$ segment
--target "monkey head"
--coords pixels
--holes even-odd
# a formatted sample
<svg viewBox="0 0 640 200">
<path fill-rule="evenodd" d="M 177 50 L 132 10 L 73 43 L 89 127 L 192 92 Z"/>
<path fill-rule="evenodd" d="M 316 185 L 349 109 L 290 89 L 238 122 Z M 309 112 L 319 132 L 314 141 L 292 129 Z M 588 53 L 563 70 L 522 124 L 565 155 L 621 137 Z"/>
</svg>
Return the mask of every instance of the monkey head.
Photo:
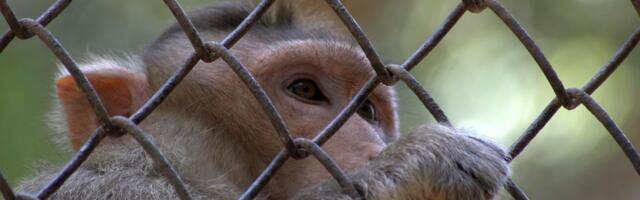
<svg viewBox="0 0 640 200">
<path fill-rule="evenodd" d="M 221 58 L 211 63 L 199 62 L 160 107 L 141 123 L 141 127 L 155 138 L 159 145 L 187 180 L 196 180 L 206 183 L 210 179 L 225 179 L 239 188 L 246 188 L 260 173 L 283 146 L 266 112 L 235 72 Z M 323 30 L 305 30 L 297 28 L 295 23 L 276 16 L 273 20 L 262 20 L 229 50 L 253 75 L 260 84 L 283 118 L 293 138 L 313 138 L 344 108 L 354 95 L 374 73 L 362 50 L 351 40 Z M 110 114 L 127 116 L 135 112 L 153 92 L 157 91 L 174 72 L 179 69 L 194 51 L 188 39 L 175 24 L 152 44 L 147 47 L 142 57 L 129 62 L 101 61 L 86 66 L 84 71 L 102 99 Z M 361 167 L 377 156 L 388 143 L 398 138 L 398 123 L 393 89 L 387 86 L 378 86 L 364 103 L 323 147 L 342 169 L 351 170 Z M 69 76 L 63 76 L 57 82 L 58 95 L 64 111 L 72 146 L 79 148 L 93 130 L 99 125 L 83 95 Z M 276 198 L 285 198 L 307 188 L 327 180 L 330 176 L 321 164 L 312 157 L 299 160 L 289 160 L 275 176 L 264 193 Z M 243 19 L 242 12 L 220 9 L 204 8 L 189 15 L 206 41 L 220 41 Z M 115 145 L 130 142 L 131 138 L 124 137 L 103 142 L 103 146 Z M 111 148 L 107 151 L 118 151 Z"/>
</svg>

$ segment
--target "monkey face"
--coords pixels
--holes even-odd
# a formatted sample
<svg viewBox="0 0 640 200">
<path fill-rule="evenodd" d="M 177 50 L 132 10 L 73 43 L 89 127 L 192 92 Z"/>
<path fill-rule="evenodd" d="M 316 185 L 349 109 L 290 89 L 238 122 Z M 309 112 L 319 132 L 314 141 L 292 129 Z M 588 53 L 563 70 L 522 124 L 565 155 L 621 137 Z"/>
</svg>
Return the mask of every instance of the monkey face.
<svg viewBox="0 0 640 200">
<path fill-rule="evenodd" d="M 313 138 L 338 115 L 368 79 L 374 76 L 374 72 L 360 48 L 340 39 L 301 39 L 264 42 L 250 37 L 240 41 L 229 51 L 246 66 L 263 88 L 281 115 L 293 138 Z M 260 173 L 283 147 L 274 127 L 260 104 L 242 81 L 226 63 L 220 59 L 212 63 L 200 62 L 171 95 L 165 104 L 165 108 L 178 107 L 181 111 L 188 110 L 188 114 L 216 130 L 221 129 L 223 133 L 215 133 L 217 140 L 233 141 L 242 155 L 236 157 L 244 159 L 250 166 L 244 166 L 252 177 L 235 178 L 241 188 L 247 187 Z M 376 88 L 361 107 L 322 147 L 346 171 L 366 165 L 374 157 L 390 142 L 398 138 L 398 127 L 394 96 L 394 90 L 390 87 L 381 85 Z M 311 157 L 300 160 L 290 160 L 276 174 L 269 190 L 272 196 L 284 198 L 327 179 L 331 176 L 318 161 Z M 179 64 L 174 60 L 185 60 L 188 54 L 183 53 L 181 58 L 171 59 L 161 55 L 192 51 L 187 42 L 167 42 L 172 46 L 156 46 L 162 54 L 147 55 L 145 60 L 152 90 L 160 86 Z M 176 36 L 181 40 L 187 40 L 182 36 Z M 188 104 L 187 109 L 181 107 Z M 217 148 L 209 151 L 216 152 Z"/>
<path fill-rule="evenodd" d="M 277 44 L 272 50 L 259 55 L 256 63 L 252 66 L 252 70 L 282 115 L 291 133 L 295 137 L 313 138 L 345 107 L 358 90 L 374 73 L 364 56 L 358 49 L 341 43 L 326 41 L 302 40 Z M 323 147 L 337 162 L 342 169 L 349 170 L 363 166 L 378 155 L 388 142 L 395 140 L 398 136 L 397 123 L 393 89 L 386 86 L 379 86 L 357 111 L 337 132 Z M 282 191 L 286 193 L 293 192 L 296 187 L 301 188 L 308 187 L 325 180 L 329 175 L 323 167 L 312 158 L 287 162 L 282 170 L 289 171 L 280 174 L 287 174 L 287 188 L 293 191 Z M 292 175 L 299 175 L 299 178 L 291 178 Z"/>
</svg>

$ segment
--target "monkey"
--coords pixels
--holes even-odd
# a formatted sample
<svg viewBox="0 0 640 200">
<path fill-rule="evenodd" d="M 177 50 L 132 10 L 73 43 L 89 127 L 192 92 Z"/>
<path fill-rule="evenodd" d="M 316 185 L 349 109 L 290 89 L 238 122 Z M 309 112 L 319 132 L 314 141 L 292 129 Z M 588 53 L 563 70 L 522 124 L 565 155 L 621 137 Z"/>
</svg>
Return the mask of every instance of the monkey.
<svg viewBox="0 0 640 200">
<path fill-rule="evenodd" d="M 395 91 L 392 87 L 380 85 L 334 135 L 322 147 L 347 174 L 365 199 L 494 199 L 510 175 L 504 150 L 490 141 L 449 126 L 438 124 L 421 126 L 407 135 L 400 136 Z M 283 147 L 266 113 L 241 80 L 225 62 L 219 59 L 211 63 L 199 62 L 162 104 L 138 125 L 150 137 L 183 178 L 187 188 L 194 199 L 236 199 L 260 174 Z M 358 89 L 375 74 L 362 50 L 338 25 L 323 21 L 328 9 L 305 9 L 306 1 L 279 1 L 229 50 L 254 75 L 276 107 L 294 138 L 313 138 L 347 104 Z M 125 58 L 93 57 L 81 65 L 81 69 L 95 89 L 110 115 L 128 117 L 138 109 L 194 51 L 187 37 L 177 24 L 172 24 L 139 55 Z M 130 135 L 105 138 L 91 155 L 50 199 L 178 199 L 175 190 L 160 174 L 157 166 Z M 288 160 L 259 194 L 257 199 L 350 199 L 321 164 L 311 157 Z M 61 133 L 62 143 L 77 151 L 100 124 L 84 95 L 67 72 L 61 72 L 55 83 L 57 103 L 51 114 L 52 125 Z M 220 41 L 248 15 L 254 3 L 228 3 L 194 10 L 187 15 L 205 41 Z M 33 178 L 22 182 L 17 191 L 29 193 L 39 192 L 57 173 L 60 167 L 45 167 Z"/>
</svg>

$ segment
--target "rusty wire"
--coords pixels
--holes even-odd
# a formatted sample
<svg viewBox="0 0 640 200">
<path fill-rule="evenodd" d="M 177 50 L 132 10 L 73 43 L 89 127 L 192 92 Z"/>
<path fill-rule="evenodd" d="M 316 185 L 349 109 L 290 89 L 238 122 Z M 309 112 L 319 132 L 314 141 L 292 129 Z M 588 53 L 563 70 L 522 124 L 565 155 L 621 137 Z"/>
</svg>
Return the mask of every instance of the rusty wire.
<svg viewBox="0 0 640 200">
<path fill-rule="evenodd" d="M 622 44 L 609 62 L 581 89 L 565 87 L 551 64 L 532 38 L 513 16 L 496 0 L 463 0 L 455 7 L 434 32 L 418 49 L 401 64 L 384 64 L 371 42 L 340 0 L 326 0 L 362 48 L 376 74 L 367 81 L 337 116 L 330 122 L 311 140 L 294 140 L 290 135 L 287 127 L 268 96 L 252 74 L 228 51 L 257 21 L 276 0 L 262 0 L 244 20 L 220 42 L 204 41 L 180 5 L 177 0 L 163 0 L 192 44 L 194 51 L 152 97 L 128 119 L 120 116 L 110 117 L 92 85 L 79 69 L 77 63 L 56 38 L 44 27 L 55 18 L 70 4 L 72 0 L 59 0 L 54 3 L 37 19 L 18 19 L 6 0 L 0 0 L 0 10 L 10 29 L 0 39 L 0 54 L 14 38 L 27 39 L 37 36 L 54 54 L 69 72 L 85 94 L 102 125 L 96 130 L 75 155 L 49 183 L 36 194 L 15 194 L 1 172 L 0 175 L 0 191 L 5 199 L 45 199 L 54 194 L 88 157 L 104 137 L 111 136 L 116 137 L 127 133 L 132 135 L 160 168 L 160 172 L 174 188 L 180 199 L 192 199 L 183 180 L 167 159 L 138 126 L 155 108 L 159 106 L 199 61 L 212 62 L 220 58 L 229 65 L 250 90 L 266 112 L 284 147 L 266 168 L 242 195 L 239 199 L 253 199 L 284 163 L 291 157 L 299 159 L 312 155 L 319 160 L 337 181 L 345 193 L 354 198 L 361 198 L 355 186 L 344 172 L 321 147 L 338 130 L 366 99 L 376 86 L 380 84 L 393 85 L 399 80 L 409 87 L 437 122 L 452 126 L 444 112 L 427 91 L 409 72 L 431 52 L 467 11 L 478 13 L 488 8 L 494 12 L 514 34 L 529 52 L 545 76 L 556 96 L 509 149 L 509 157 L 505 159 L 510 162 L 520 154 L 561 107 L 571 110 L 582 104 L 601 122 L 629 159 L 636 171 L 640 175 L 640 156 L 623 132 L 602 107 L 590 96 L 617 68 L 637 45 L 640 40 L 640 28 L 634 31 L 626 42 Z M 516 199 L 528 199 L 525 193 L 510 179 L 505 188 Z M 636 10 L 640 15 L 640 0 L 630 0 Z"/>
<path fill-rule="evenodd" d="M 350 179 L 343 170 L 336 165 L 334 160 L 330 156 L 330 155 L 323 150 L 318 144 L 310 140 L 303 138 L 299 138 L 295 140 L 296 145 L 306 151 L 315 157 L 329 172 L 342 188 L 344 193 L 345 193 L 354 199 L 357 199 L 361 197 L 357 190 L 355 186 Z"/>
</svg>

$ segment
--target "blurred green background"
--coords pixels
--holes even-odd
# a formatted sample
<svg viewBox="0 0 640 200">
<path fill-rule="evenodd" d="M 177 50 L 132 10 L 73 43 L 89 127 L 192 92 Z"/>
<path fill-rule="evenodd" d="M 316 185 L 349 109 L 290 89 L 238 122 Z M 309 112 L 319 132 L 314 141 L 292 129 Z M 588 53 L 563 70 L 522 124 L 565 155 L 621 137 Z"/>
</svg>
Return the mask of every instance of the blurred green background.
<svg viewBox="0 0 640 200">
<path fill-rule="evenodd" d="M 491 137 L 507 148 L 522 133 L 554 96 L 548 83 L 529 54 L 516 38 L 492 12 L 487 10 L 478 14 L 467 13 L 433 52 L 412 72 L 434 97 L 455 125 Z M 532 199 L 640 199 L 640 178 L 619 148 L 600 124 L 583 106 L 571 112 L 561 109 L 540 134 L 513 163 L 513 177 Z M 605 64 L 633 30 L 640 25 L 640 18 L 629 1 L 587 0 L 501 0 L 505 7 L 522 23 L 542 49 L 567 87 L 581 87 Z M 0 169 L 14 187 L 21 180 L 32 175 L 37 162 L 44 160 L 56 163 L 63 163 L 70 158 L 70 153 L 56 146 L 52 141 L 45 115 L 52 104 L 53 80 L 57 61 L 50 51 L 37 39 L 22 41 L 14 40 L 0 56 Z M 75 1 L 55 20 L 48 26 L 76 60 L 86 58 L 89 53 L 119 55 L 138 52 L 161 32 L 164 27 L 174 19 L 161 1 L 139 1 L 111 0 L 107 1 Z M 400 63 L 413 52 L 455 6 L 458 1 L 437 0 L 371 1 L 364 0 L 351 10 L 388 63 Z M 636 49 L 612 77 L 593 96 L 609 113 L 635 145 L 640 145 L 640 88 L 640 54 Z M 398 86 L 402 121 L 404 131 L 423 123 L 430 123 L 434 120 L 405 86 Z M 36 17 L 54 0 L 9 0 L 10 4 L 19 17 Z M 182 6 L 189 10 L 211 4 L 211 0 L 181 0 Z M 8 30 L 6 23 L 1 22 L 0 31 Z"/>
</svg>

